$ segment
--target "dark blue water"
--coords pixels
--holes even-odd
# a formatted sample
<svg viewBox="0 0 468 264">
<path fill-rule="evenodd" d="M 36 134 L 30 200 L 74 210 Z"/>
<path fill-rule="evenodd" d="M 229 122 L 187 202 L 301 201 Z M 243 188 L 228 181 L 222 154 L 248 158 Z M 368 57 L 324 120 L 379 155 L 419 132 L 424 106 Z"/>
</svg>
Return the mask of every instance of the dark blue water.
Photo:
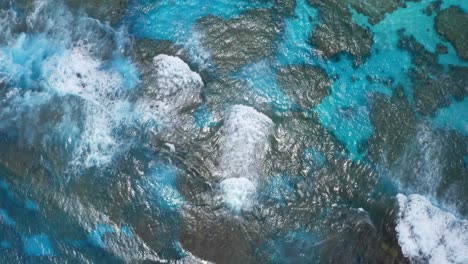
<svg viewBox="0 0 468 264">
<path fill-rule="evenodd" d="M 468 87 L 468 2 L 457 0 L 388 1 L 258 0 L 233 1 L 223 0 L 136 0 L 102 1 L 0 0 L 0 263 L 448 263 L 468 263 Z"/>
</svg>

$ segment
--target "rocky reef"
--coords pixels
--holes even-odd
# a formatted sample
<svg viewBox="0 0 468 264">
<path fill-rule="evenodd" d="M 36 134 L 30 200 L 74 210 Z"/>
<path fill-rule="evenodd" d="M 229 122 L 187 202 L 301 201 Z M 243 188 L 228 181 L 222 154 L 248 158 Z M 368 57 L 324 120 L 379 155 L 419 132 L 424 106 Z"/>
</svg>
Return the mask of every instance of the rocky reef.
<svg viewBox="0 0 468 264">
<path fill-rule="evenodd" d="M 279 30 L 278 25 L 275 23 L 273 15 L 270 10 L 252 10 L 244 13 L 238 17 L 232 19 L 226 20 L 222 18 L 210 15 L 197 21 L 197 27 L 203 36 L 202 42 L 210 53 L 214 61 L 221 70 L 225 72 L 234 70 L 248 63 L 254 62 L 273 55 L 274 41 Z"/>
<path fill-rule="evenodd" d="M 352 18 L 352 14 L 345 1 L 335 1 L 309 0 L 308 2 L 313 6 L 319 9 L 320 14 L 321 24 L 313 33 L 311 41 L 321 51 L 328 57 L 332 57 L 344 52 L 354 55 L 356 63 L 361 63 L 365 57 L 369 55 L 373 41 L 373 37 L 370 29 L 359 26 Z"/>
<path fill-rule="evenodd" d="M 464 12 L 460 7 L 453 6 L 441 11 L 440 11 L 435 20 L 435 27 L 438 33 L 443 36 L 453 44 L 459 56 L 464 60 L 468 60 L 468 31 L 464 29 L 468 28 L 468 13 Z"/>
</svg>

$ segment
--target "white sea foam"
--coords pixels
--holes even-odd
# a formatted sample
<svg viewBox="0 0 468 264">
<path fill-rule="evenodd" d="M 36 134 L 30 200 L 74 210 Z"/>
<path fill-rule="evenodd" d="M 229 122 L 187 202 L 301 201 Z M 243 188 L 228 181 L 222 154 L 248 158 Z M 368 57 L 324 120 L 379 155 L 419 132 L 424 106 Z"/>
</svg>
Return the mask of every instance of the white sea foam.
<svg viewBox="0 0 468 264">
<path fill-rule="evenodd" d="M 230 108 L 225 119 L 223 130 L 223 137 L 221 143 L 221 150 L 222 154 L 221 159 L 220 166 L 222 177 L 221 188 L 224 200 L 233 210 L 248 209 L 250 204 L 250 200 L 254 194 L 257 180 L 262 171 L 263 160 L 270 146 L 269 138 L 272 132 L 273 126 L 272 120 L 263 114 L 258 112 L 253 108 L 241 105 L 236 105 Z"/>
<path fill-rule="evenodd" d="M 223 199 L 229 206 L 232 210 L 237 211 L 241 210 L 241 209 L 245 210 L 251 207 L 252 199 L 255 193 L 256 188 L 256 184 L 250 180 L 244 177 L 238 178 L 229 178 L 222 181 L 220 185 L 221 190 L 223 194 Z"/>
<path fill-rule="evenodd" d="M 251 179 L 256 179 L 258 173 L 269 146 L 269 136 L 271 135 L 273 124 L 272 120 L 263 114 L 256 111 L 254 108 L 241 105 L 235 105 L 229 109 L 225 121 L 223 128 L 221 167 L 223 174 L 223 178 L 244 177 Z"/>
<path fill-rule="evenodd" d="M 55 120 L 61 124 L 52 124 L 49 131 L 38 130 L 26 133 L 26 142 L 32 143 L 35 138 L 59 140 L 63 138 L 63 142 L 53 142 L 58 144 L 62 143 L 67 150 L 71 152 L 71 160 L 66 159 L 72 165 L 89 167 L 107 164 L 121 144 L 114 134 L 116 126 L 125 121 L 122 117 L 122 109 L 127 101 L 125 97 L 125 73 L 128 69 L 118 68 L 126 58 L 119 59 L 118 50 L 114 50 L 115 35 L 113 29 L 85 16 L 74 16 L 63 4 L 48 0 L 36 0 L 34 4 L 34 10 L 28 14 L 24 27 L 35 34 L 18 33 L 5 35 L 10 38 L 8 45 L 0 47 L 0 81 L 16 86 L 28 92 L 6 97 L 12 103 L 4 102 L 10 107 L 3 107 L 3 117 L 11 117 L 8 123 L 15 122 L 15 117 L 22 118 L 19 113 L 26 112 L 31 122 L 42 122 L 37 118 L 37 114 L 27 109 L 44 109 L 45 114 L 58 109 L 63 115 Z M 8 13 L 0 12 L 0 28 L 4 29 L 2 17 L 8 15 L 7 19 L 15 18 L 13 10 Z M 33 127 L 40 127 L 41 123 L 22 122 Z M 70 106 L 66 105 L 70 97 L 75 104 Z M 112 61 L 103 61 L 103 58 L 108 58 L 112 52 Z M 63 107 L 53 105 L 49 107 L 50 103 L 62 105 Z M 50 101 L 61 97 L 65 100 Z"/>
<path fill-rule="evenodd" d="M 46 0 L 35 0 L 34 3 L 34 8 L 33 12 L 30 13 L 26 19 L 28 26 L 32 28 L 37 24 L 38 18 L 41 13 L 46 6 L 47 6 L 49 2 Z"/>
<path fill-rule="evenodd" d="M 153 74 L 151 77 L 152 82 L 148 84 L 148 86 L 145 91 L 145 97 L 139 100 L 138 105 L 138 110 L 145 113 L 146 118 L 153 118 L 164 123 L 172 123 L 176 115 L 186 108 L 189 108 L 197 104 L 201 101 L 200 97 L 200 93 L 203 86 L 203 82 L 201 78 L 197 73 L 192 71 L 188 65 L 184 61 L 177 57 L 161 54 L 153 58 Z"/>
<path fill-rule="evenodd" d="M 213 263 L 199 258 L 194 255 L 190 252 L 186 250 L 182 249 L 185 256 L 181 259 L 174 262 L 177 264 L 208 264 Z"/>
<path fill-rule="evenodd" d="M 123 81 L 122 76 L 115 72 L 102 70 L 102 62 L 92 57 L 86 49 L 82 47 L 76 47 L 63 53 L 52 57 L 45 62 L 43 66 L 43 71 L 46 78 L 43 85 L 52 92 L 62 95 L 70 94 L 78 96 L 83 99 L 84 106 L 86 115 L 84 129 L 80 139 L 80 145 L 75 149 L 74 158 L 74 164 L 82 164 L 88 167 L 96 165 L 102 165 L 109 162 L 118 145 L 117 141 L 112 134 L 114 114 L 116 109 L 117 93 L 121 88 Z"/>
<path fill-rule="evenodd" d="M 74 47 L 73 49 L 65 51 L 63 54 L 59 54 L 49 59 L 44 63 L 43 68 L 44 74 L 47 78 L 45 84 L 46 87 L 62 94 L 75 94 L 83 98 L 96 104 L 102 104 L 102 101 L 96 99 L 107 99 L 119 90 L 123 80 L 121 76 L 115 72 L 102 70 L 103 66 L 101 61 L 91 56 L 88 50 L 84 47 Z"/>
<path fill-rule="evenodd" d="M 397 196 L 399 207 L 399 211 L 396 230 L 398 234 L 398 240 L 404 255 L 414 262 L 420 263 L 420 262 L 437 264 L 452 263 L 468 263 L 468 221 L 464 220 L 458 219 L 452 214 L 441 209 L 433 205 L 429 200 L 422 196 L 414 194 L 407 196 L 400 194 Z"/>
</svg>

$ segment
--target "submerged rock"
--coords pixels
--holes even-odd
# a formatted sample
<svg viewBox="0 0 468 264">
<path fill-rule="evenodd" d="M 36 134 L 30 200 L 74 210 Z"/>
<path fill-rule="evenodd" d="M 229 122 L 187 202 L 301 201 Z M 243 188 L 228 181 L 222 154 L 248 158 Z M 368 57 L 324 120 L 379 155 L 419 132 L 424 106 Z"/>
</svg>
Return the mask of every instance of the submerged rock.
<svg viewBox="0 0 468 264">
<path fill-rule="evenodd" d="M 182 211 L 183 219 L 178 237 L 183 248 L 188 250 L 197 256 L 215 263 L 259 263 L 255 253 L 256 247 L 263 239 L 263 234 L 261 224 L 256 218 L 246 215 L 255 205 L 252 200 L 255 196 L 257 179 L 255 178 L 261 171 L 256 167 L 262 167 L 255 162 L 262 162 L 262 157 L 251 151 L 265 152 L 262 147 L 266 140 L 262 126 L 268 118 L 257 112 L 252 108 L 244 106 L 236 106 L 247 109 L 244 113 L 254 115 L 253 117 L 227 112 L 226 122 L 228 127 L 221 127 L 216 134 L 205 139 L 199 139 L 201 144 L 182 161 L 190 168 L 191 173 L 179 181 L 179 187 L 190 202 Z M 214 183 L 215 181 L 221 181 L 219 186 L 221 197 L 216 193 Z M 242 124 L 253 122 L 243 119 L 253 119 L 254 128 Z M 220 175 L 213 176 L 211 171 L 218 171 Z M 260 117 L 259 124 L 255 123 L 256 116 Z M 221 204 L 226 203 L 226 208 Z"/>
<path fill-rule="evenodd" d="M 400 250 L 393 236 L 391 225 L 389 233 L 387 216 L 382 221 L 383 216 L 393 209 L 393 203 L 384 203 L 372 195 L 376 187 L 378 176 L 369 166 L 351 161 L 337 155 L 333 159 L 328 159 L 326 165 L 314 173 L 306 176 L 289 176 L 288 185 L 276 186 L 275 194 L 282 191 L 290 186 L 293 190 L 283 203 L 277 199 L 267 199 L 258 210 L 256 217 L 264 221 L 262 225 L 268 231 L 265 235 L 285 237 L 290 235 L 292 231 L 298 231 L 309 237 L 303 244 L 296 245 L 286 259 L 281 260 L 281 244 L 266 242 L 267 247 L 260 247 L 259 252 L 271 263 L 283 263 L 296 258 L 314 259 L 322 262 L 353 263 L 357 258 L 366 263 L 375 261 L 385 263 L 405 262 Z M 306 249 L 299 245 L 309 245 Z M 267 193 L 263 189 L 262 194 Z"/>
<path fill-rule="evenodd" d="M 16 174 L 25 177 L 34 174 L 39 180 L 47 176 L 56 177 L 65 172 L 74 156 L 73 152 L 76 147 L 76 138 L 85 128 L 83 100 L 76 96 L 68 95 L 66 96 L 55 96 L 48 98 L 44 96 L 47 103 L 35 105 L 29 102 L 34 107 L 34 111 L 19 102 L 18 97 L 16 102 L 12 99 L 17 105 L 0 104 L 4 108 L 0 113 L 0 139 L 0 164 Z M 24 97 L 37 100 L 43 95 L 39 93 L 24 95 Z"/>
<path fill-rule="evenodd" d="M 468 67 L 456 66 L 449 66 L 447 71 L 439 64 L 437 55 L 426 50 L 422 44 L 418 43 L 413 36 L 406 36 L 403 31 L 399 32 L 400 38 L 398 45 L 401 48 L 410 51 L 412 62 L 414 66 L 408 71 L 413 83 L 414 97 L 416 108 L 420 113 L 427 115 L 432 115 L 440 108 L 448 106 L 453 100 L 460 101 L 468 95 L 468 79 L 465 77 L 468 72 Z"/>
<path fill-rule="evenodd" d="M 379 94 L 375 94 L 372 98 L 372 110 L 370 114 L 371 120 L 375 127 L 375 131 L 368 141 L 368 146 L 369 155 L 374 162 L 382 162 L 391 165 L 403 154 L 408 143 L 414 135 L 416 130 L 416 116 L 407 100 L 402 87 L 398 87 L 394 92 L 394 96 L 390 97 Z"/>
<path fill-rule="evenodd" d="M 272 153 L 268 162 L 271 175 L 287 171 L 295 175 L 301 175 L 306 176 L 315 173 L 322 165 L 335 156 L 346 153 L 345 147 L 328 131 L 321 125 L 318 117 L 314 116 L 310 117 L 299 114 L 292 115 L 276 120 L 277 127 L 272 145 Z"/>
<path fill-rule="evenodd" d="M 294 65 L 292 66 L 288 66 L 280 69 L 278 73 L 278 80 L 284 92 L 298 103 L 301 108 L 310 109 L 321 103 L 322 99 L 330 94 L 330 88 L 331 84 L 325 72 L 321 69 L 317 67 L 304 65 Z"/>
<path fill-rule="evenodd" d="M 33 219 L 27 227 L 30 231 L 40 230 L 53 238 L 54 246 L 57 253 L 53 258 L 59 262 L 96 262 L 103 261 L 111 263 L 122 262 L 141 262 L 145 260 L 156 262 L 161 259 L 138 235 L 133 233 L 133 228 L 125 227 L 121 219 L 115 220 L 102 210 L 103 200 L 95 200 L 91 203 L 74 194 L 70 189 L 66 188 L 67 194 L 63 194 L 64 187 L 56 181 L 41 175 L 43 171 L 35 171 L 28 175 L 15 175 L 5 172 L 0 164 L 0 169 L 2 173 L 2 180 L 7 181 L 8 185 L 17 190 L 14 195 L 16 199 L 18 194 L 23 197 L 28 197 L 36 202 L 39 206 L 40 210 L 33 215 Z M 24 232 L 21 227 L 16 230 L 18 235 Z M 46 171 L 47 176 L 51 177 L 51 171 Z M 70 241 L 75 241 L 72 247 Z M 94 182 L 94 186 L 101 185 Z M 24 218 L 24 222 L 29 223 Z M 100 198 L 103 196 L 96 195 Z"/>
<path fill-rule="evenodd" d="M 347 208 L 339 207 L 331 209 L 321 227 L 326 228 L 328 232 L 327 236 L 322 238 L 319 250 L 319 259 L 331 263 L 352 263 L 356 262 L 367 263 L 371 263 L 375 262 L 388 264 L 395 263 L 407 263 L 397 243 L 390 238 L 383 236 L 379 229 L 372 220 L 371 214 L 362 209 Z"/>
<path fill-rule="evenodd" d="M 316 168 L 314 172 L 307 175 L 298 175 L 291 171 L 284 171 L 286 179 L 282 179 L 283 184 L 274 188 L 282 188 L 274 193 L 276 193 L 290 187 L 292 189 L 291 193 L 286 195 L 284 203 L 273 197 L 265 197 L 263 204 L 259 209 L 258 217 L 264 219 L 265 226 L 273 230 L 288 230 L 300 227 L 315 229 L 321 222 L 324 216 L 332 207 L 339 206 L 359 208 L 360 207 L 366 208 L 370 207 L 369 197 L 376 185 L 377 181 L 377 174 L 373 171 L 368 166 L 351 161 L 336 155 L 333 159 L 327 159 L 325 164 L 321 167 Z M 267 189 L 263 188 L 261 195 L 266 194 Z M 278 178 L 276 175 L 271 177 Z M 324 231 L 319 229 L 316 231 Z"/>
<path fill-rule="evenodd" d="M 406 2 L 411 2 L 422 1 L 420 0 L 389 0 L 385 1 L 375 0 L 349 0 L 343 2 L 348 2 L 354 9 L 363 14 L 367 16 L 370 23 L 372 24 L 376 24 L 385 18 L 385 15 L 392 12 L 401 7 L 403 8 L 406 7 Z"/>
<path fill-rule="evenodd" d="M 422 71 L 411 71 L 410 74 L 415 81 L 414 88 L 414 98 L 418 111 L 425 115 L 432 115 L 441 108 L 449 106 L 454 101 L 462 101 L 468 94 L 468 78 L 465 77 L 468 75 L 468 67 L 464 67 L 450 66 L 448 72 L 440 72 L 434 79 L 434 76 L 422 75 Z"/>
<path fill-rule="evenodd" d="M 317 0 L 308 0 L 312 6 L 319 8 L 320 13 L 321 25 L 314 30 L 312 37 L 312 43 L 316 45 L 319 50 L 323 52 L 328 57 L 332 57 L 341 53 L 346 52 L 354 56 L 357 63 L 361 63 L 364 57 L 370 55 L 370 52 L 373 41 L 373 37 L 370 29 L 361 27 L 353 21 L 351 12 L 348 8 L 346 1 L 335 0 L 331 1 Z"/>
<path fill-rule="evenodd" d="M 435 27 L 436 31 L 450 41 L 454 46 L 460 58 L 468 61 L 468 30 L 466 30 L 468 27 L 468 13 L 464 12 L 460 7 L 453 6 L 441 11 L 437 16 L 435 20 Z"/>
<path fill-rule="evenodd" d="M 203 46 L 207 48 L 218 67 L 224 72 L 229 72 L 247 64 L 261 59 L 273 55 L 274 49 L 273 44 L 279 29 L 275 22 L 273 14 L 268 10 L 253 10 L 244 13 L 235 18 L 227 20 L 216 16 L 211 15 L 203 18 L 197 21 L 197 28 L 203 34 L 202 41 Z"/>
<path fill-rule="evenodd" d="M 385 237 L 379 232 L 379 228 L 375 226 L 371 218 L 371 214 L 361 209 L 349 208 L 345 206 L 337 205 L 328 209 L 326 213 L 322 214 L 321 220 L 316 223 L 315 228 L 296 227 L 288 230 L 281 230 L 260 245 L 257 251 L 258 255 L 261 256 L 261 263 L 352 263 L 359 261 L 363 263 L 371 263 L 375 262 L 388 264 L 395 263 L 407 263 L 399 248 L 398 244 Z"/>
<path fill-rule="evenodd" d="M 262 233 L 263 228 L 260 222 L 251 216 L 248 220 L 240 217 L 233 217 L 231 213 L 217 209 L 206 207 L 194 208 L 187 211 L 184 216 L 184 222 L 179 237 L 180 242 L 184 248 L 201 258 L 216 263 L 261 263 L 255 254 L 256 246 L 264 240 Z"/>
<path fill-rule="evenodd" d="M 321 211 L 326 208 L 330 208 L 334 204 L 346 205 L 356 207 L 366 207 L 368 202 L 368 196 L 373 190 L 377 183 L 377 175 L 369 166 L 348 160 L 344 158 L 336 157 L 334 160 L 329 160 L 328 165 L 319 170 L 313 177 L 309 176 L 299 183 L 298 187 L 302 192 L 302 196 L 299 200 L 298 206 L 296 209 L 298 213 L 306 208 L 315 208 Z"/>
</svg>

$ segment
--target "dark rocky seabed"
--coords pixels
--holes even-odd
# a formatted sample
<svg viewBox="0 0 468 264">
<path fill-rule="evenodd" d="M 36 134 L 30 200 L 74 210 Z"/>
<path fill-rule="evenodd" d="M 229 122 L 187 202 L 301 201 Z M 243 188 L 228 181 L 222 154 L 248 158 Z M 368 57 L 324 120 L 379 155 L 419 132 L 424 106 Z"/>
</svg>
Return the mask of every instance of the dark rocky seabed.
<svg viewBox="0 0 468 264">
<path fill-rule="evenodd" d="M 127 0 L 0 0 L 0 263 L 456 263 L 468 263 L 468 0 Z"/>
</svg>

